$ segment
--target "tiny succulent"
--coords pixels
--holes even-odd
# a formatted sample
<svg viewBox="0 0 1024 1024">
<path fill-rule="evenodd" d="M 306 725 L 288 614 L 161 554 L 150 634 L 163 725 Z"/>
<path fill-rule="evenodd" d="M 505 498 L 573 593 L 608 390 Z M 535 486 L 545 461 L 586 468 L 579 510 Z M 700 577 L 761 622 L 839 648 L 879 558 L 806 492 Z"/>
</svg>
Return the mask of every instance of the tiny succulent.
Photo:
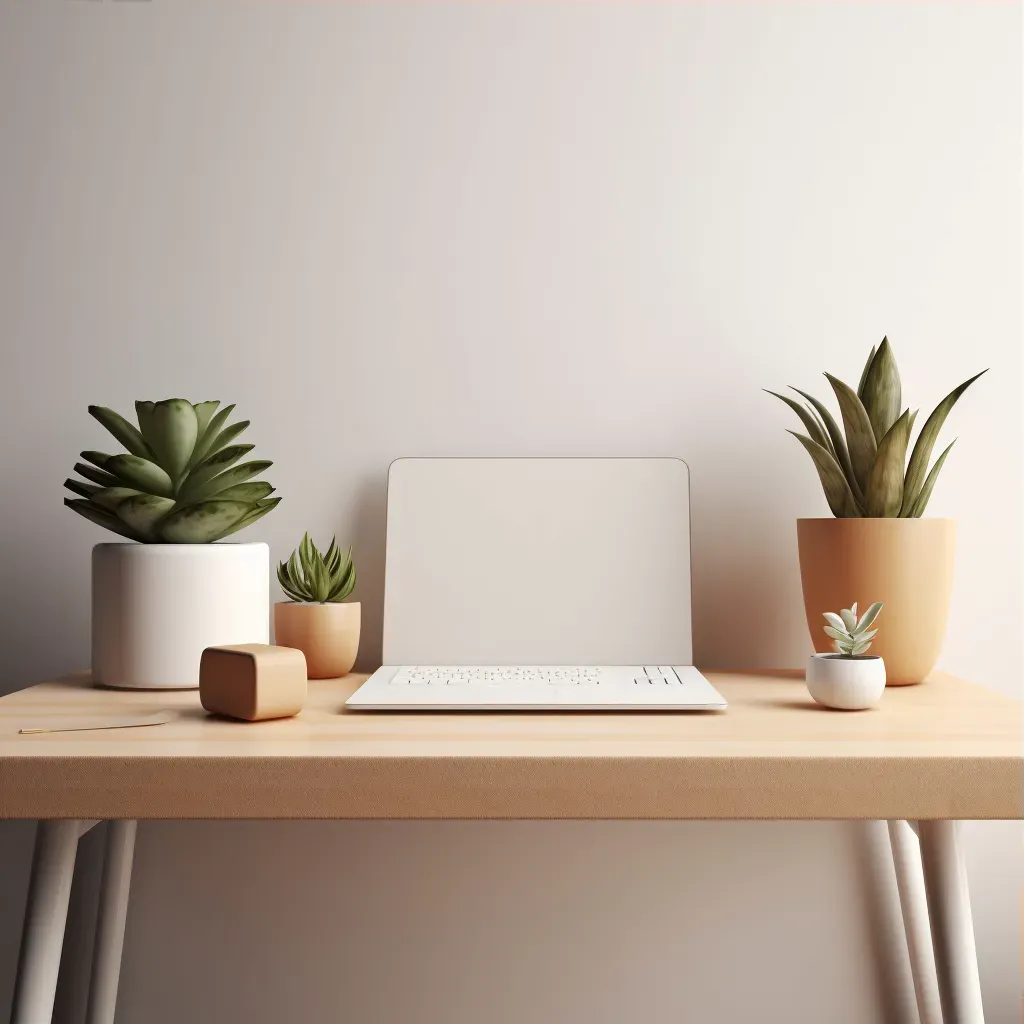
<svg viewBox="0 0 1024 1024">
<path fill-rule="evenodd" d="M 952 441 L 928 469 L 935 442 L 948 414 L 965 390 L 987 370 L 963 382 L 943 399 L 927 419 L 906 462 L 916 412 L 903 408 L 900 378 L 890 344 L 884 337 L 880 345 L 871 351 L 856 390 L 831 375 L 825 374 L 838 400 L 843 426 L 842 432 L 825 404 L 799 389 L 791 388 L 807 402 L 806 406 L 788 396 L 768 391 L 791 407 L 800 418 L 808 434 L 791 431 L 809 453 L 815 465 L 831 511 L 835 517 L 918 518 L 924 513 L 939 473 L 952 445 Z"/>
<path fill-rule="evenodd" d="M 351 547 L 343 554 L 334 537 L 325 554 L 319 551 L 307 532 L 298 547 L 287 560 L 279 563 L 277 573 L 278 580 L 285 594 L 293 601 L 299 603 L 311 603 L 342 602 L 351 594 L 356 582 L 356 574 L 352 558 Z"/>
<path fill-rule="evenodd" d="M 872 603 L 861 617 L 857 618 L 857 602 L 848 609 L 843 609 L 839 614 L 825 611 L 824 616 L 828 623 L 824 628 L 825 633 L 832 639 L 836 652 L 843 656 L 849 657 L 862 655 L 870 648 L 872 639 L 879 630 L 871 628 L 883 606 L 881 602 Z"/>
<path fill-rule="evenodd" d="M 250 425 L 248 420 L 227 424 L 234 404 L 217 411 L 220 401 L 193 403 L 180 398 L 159 401 L 136 401 L 138 427 L 111 409 L 90 405 L 89 411 L 128 451 L 112 455 L 96 451 L 83 451 L 74 471 L 85 479 L 67 479 L 64 486 L 80 497 L 65 500 L 66 505 L 89 520 L 117 534 L 145 543 L 210 543 L 245 528 L 272 510 L 279 502 L 270 483 L 253 480 L 273 464 L 267 460 L 235 464 L 255 446 L 231 443 Z"/>
</svg>

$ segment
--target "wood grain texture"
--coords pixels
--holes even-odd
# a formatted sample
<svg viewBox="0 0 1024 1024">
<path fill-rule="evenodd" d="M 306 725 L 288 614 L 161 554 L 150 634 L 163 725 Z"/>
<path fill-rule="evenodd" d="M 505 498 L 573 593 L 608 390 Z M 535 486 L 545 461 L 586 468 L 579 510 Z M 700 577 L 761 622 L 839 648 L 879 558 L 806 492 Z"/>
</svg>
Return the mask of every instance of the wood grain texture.
<svg viewBox="0 0 1024 1024">
<path fill-rule="evenodd" d="M 344 712 L 343 701 L 366 677 L 311 682 L 306 708 L 295 718 L 249 724 L 208 717 L 194 692 L 117 692 L 93 688 L 86 675 L 41 684 L 0 699 L 0 817 L 291 819 L 386 818 L 575 818 L 679 819 L 1020 818 L 1024 812 L 1021 703 L 939 672 L 925 685 L 888 690 L 878 708 L 864 712 L 834 712 L 818 708 L 807 694 L 800 672 L 707 674 L 731 704 L 728 713 L 556 714 L 429 714 Z M 17 730 L 71 715 L 118 716 L 173 710 L 173 722 L 153 728 L 21 736 Z"/>
</svg>

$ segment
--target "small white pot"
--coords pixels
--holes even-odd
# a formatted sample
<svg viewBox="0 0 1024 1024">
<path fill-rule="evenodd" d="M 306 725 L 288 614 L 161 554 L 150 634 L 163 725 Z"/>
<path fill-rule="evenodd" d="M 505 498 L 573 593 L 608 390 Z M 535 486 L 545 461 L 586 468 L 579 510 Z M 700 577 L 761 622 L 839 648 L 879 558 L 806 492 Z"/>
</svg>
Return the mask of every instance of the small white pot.
<svg viewBox="0 0 1024 1024">
<path fill-rule="evenodd" d="M 92 679 L 100 685 L 132 689 L 177 689 L 198 687 L 200 656 L 205 647 L 249 643 L 269 643 L 269 546 L 262 543 L 163 544 L 115 543 L 95 545 L 92 560 Z"/>
<path fill-rule="evenodd" d="M 808 690 L 815 701 L 827 707 L 846 710 L 859 710 L 869 708 L 878 703 L 885 689 L 886 681 L 885 663 L 881 657 L 871 655 L 852 657 L 842 656 L 838 654 L 815 654 L 809 658 L 806 673 L 806 682 Z"/>
</svg>

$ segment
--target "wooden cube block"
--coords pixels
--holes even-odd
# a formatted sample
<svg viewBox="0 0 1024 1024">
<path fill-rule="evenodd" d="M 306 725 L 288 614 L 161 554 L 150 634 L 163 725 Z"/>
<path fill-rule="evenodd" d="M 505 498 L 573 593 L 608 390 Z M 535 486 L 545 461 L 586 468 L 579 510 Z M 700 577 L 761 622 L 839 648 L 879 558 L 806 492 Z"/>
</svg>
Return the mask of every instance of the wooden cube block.
<svg viewBox="0 0 1024 1024">
<path fill-rule="evenodd" d="M 307 693 L 306 662 L 301 650 L 262 644 L 239 645 L 208 648 L 202 652 L 200 667 L 200 699 L 203 707 L 209 712 L 249 721 L 254 721 L 293 716 L 302 709 Z"/>
</svg>

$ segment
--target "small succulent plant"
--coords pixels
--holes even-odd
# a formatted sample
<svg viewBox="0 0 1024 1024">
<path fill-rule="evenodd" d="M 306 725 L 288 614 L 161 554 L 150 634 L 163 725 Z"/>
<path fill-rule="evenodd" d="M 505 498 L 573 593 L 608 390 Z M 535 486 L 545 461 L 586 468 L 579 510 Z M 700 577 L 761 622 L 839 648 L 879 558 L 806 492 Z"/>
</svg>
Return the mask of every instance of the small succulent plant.
<svg viewBox="0 0 1024 1024">
<path fill-rule="evenodd" d="M 870 648 L 872 639 L 879 630 L 871 628 L 883 606 L 881 602 L 872 603 L 861 617 L 857 618 L 857 602 L 848 609 L 843 609 L 839 614 L 825 611 L 824 616 L 828 623 L 824 628 L 825 633 L 831 638 L 836 652 L 845 657 L 862 656 Z"/>
<path fill-rule="evenodd" d="M 356 574 L 352 558 L 351 547 L 343 554 L 334 537 L 325 554 L 319 551 L 307 532 L 298 547 L 287 560 L 279 563 L 277 573 L 278 580 L 285 594 L 295 603 L 330 603 L 342 602 L 351 594 L 356 582 Z"/>
<path fill-rule="evenodd" d="M 84 450 L 74 470 L 83 480 L 68 478 L 64 486 L 80 497 L 65 500 L 65 504 L 87 519 L 119 535 L 145 543 L 211 543 L 247 527 L 273 509 L 280 501 L 269 482 L 252 480 L 272 465 L 269 461 L 236 462 L 255 447 L 250 444 L 230 444 L 250 425 L 248 420 L 227 424 L 234 404 L 217 411 L 220 401 L 192 403 L 183 399 L 136 402 L 138 428 L 111 409 L 90 405 L 89 411 L 128 451 L 114 455 Z"/>
<path fill-rule="evenodd" d="M 903 410 L 900 378 L 890 344 L 885 337 L 877 348 L 872 348 L 856 391 L 830 374 L 825 374 L 838 400 L 844 428 L 842 432 L 824 404 L 807 393 L 791 388 L 809 404 L 804 405 L 787 396 L 768 391 L 791 407 L 800 418 L 808 434 L 791 431 L 809 453 L 815 465 L 831 511 L 835 517 L 918 518 L 924 513 L 939 473 L 953 443 L 946 447 L 929 470 L 928 466 L 937 437 L 950 410 L 967 388 L 987 370 L 963 382 L 943 399 L 928 418 L 920 432 L 907 465 L 907 453 L 917 411 Z"/>
</svg>

